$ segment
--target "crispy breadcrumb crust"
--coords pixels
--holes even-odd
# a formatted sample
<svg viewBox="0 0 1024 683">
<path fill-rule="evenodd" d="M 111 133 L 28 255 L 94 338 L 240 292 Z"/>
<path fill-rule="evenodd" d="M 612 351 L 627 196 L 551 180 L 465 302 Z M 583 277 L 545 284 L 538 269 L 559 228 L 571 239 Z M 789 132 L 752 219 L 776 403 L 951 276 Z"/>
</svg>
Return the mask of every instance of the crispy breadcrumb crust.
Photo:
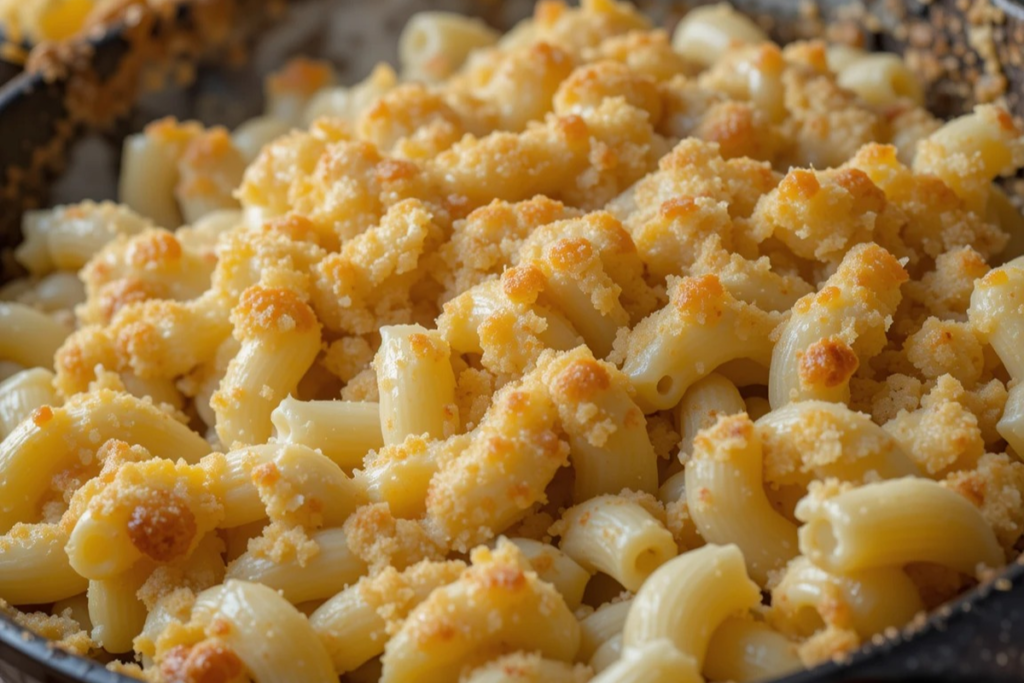
<svg viewBox="0 0 1024 683">
<path fill-rule="evenodd" d="M 0 542 L 68 533 L 86 510 L 100 516 L 128 513 L 128 536 L 147 562 L 139 598 L 154 617 L 134 644 L 144 664 L 114 667 L 155 681 L 228 682 L 248 677 L 237 655 L 212 636 L 223 623 L 198 624 L 191 613 L 196 593 L 224 581 L 225 561 L 247 551 L 264 561 L 305 565 L 321 552 L 311 533 L 324 526 L 341 528 L 350 551 L 368 570 L 355 589 L 388 625 L 384 675 L 400 670 L 400 645 L 418 656 L 483 641 L 441 668 L 451 680 L 587 680 L 591 670 L 571 662 L 575 621 L 607 598 L 598 577 L 577 616 L 510 543 L 484 548 L 502 534 L 551 542 L 566 511 L 578 505 L 569 442 L 604 448 L 627 427 L 653 459 L 648 493 L 621 492 L 667 527 L 681 552 L 704 545 L 678 483 L 680 426 L 671 405 L 654 405 L 629 369 L 650 355 L 684 374 L 707 375 L 717 345 L 736 347 L 744 365 L 721 366 L 752 410 L 762 410 L 772 350 L 791 321 L 811 328 L 842 315 L 841 329 L 811 338 L 793 366 L 803 389 L 850 389 L 849 406 L 815 403 L 799 407 L 799 420 L 772 425 L 770 411 L 757 422 L 768 500 L 790 519 L 797 500 L 813 501 L 886 475 L 863 464 L 897 462 L 952 489 L 976 506 L 1011 559 L 1024 532 L 1024 471 L 997 430 L 1014 379 L 988 341 L 993 321 L 967 315 L 972 295 L 1008 241 L 991 179 L 1024 163 L 1024 138 L 1002 110 L 986 106 L 947 127 L 907 98 L 875 106 L 840 86 L 823 43 L 733 45 L 706 70 L 674 51 L 669 38 L 632 7 L 609 0 L 584 0 L 578 9 L 549 0 L 537 4 L 532 18 L 503 39 L 476 51 L 447 79 L 427 84 L 402 79 L 385 66 L 353 88 L 336 87 L 330 66 L 298 58 L 267 80 L 268 118 L 291 132 L 245 153 L 225 130 L 166 119 L 149 125 L 144 138 L 161 149 L 174 179 L 172 209 L 190 226 L 168 231 L 116 204 L 86 202 L 30 215 L 17 257 L 34 278 L 17 285 L 31 294 L 46 275 L 80 273 L 85 299 L 74 311 L 77 326 L 54 358 L 56 405 L 37 407 L 21 435 L 65 427 L 71 416 L 85 416 L 63 441 L 69 456 L 13 533 Z M 310 361 L 292 392 L 302 400 L 380 401 L 374 360 L 382 326 L 408 323 L 436 329 L 449 346 L 460 424 L 443 440 L 415 434 L 370 452 L 353 476 L 357 500 L 321 500 L 271 462 L 244 468 L 269 519 L 220 530 L 227 494 L 218 488 L 230 458 L 215 452 L 196 465 L 159 458 L 88 416 L 115 408 L 192 430 L 198 444 L 221 449 L 216 428 L 244 397 L 230 374 L 252 350 L 290 353 L 279 341 L 301 332 Z M 17 613 L 16 620 L 82 653 L 95 650 L 84 625 L 64 611 Z M 865 639 L 832 623 L 800 642 L 800 657 L 808 664 L 844 656 Z M 963 591 L 966 582 L 941 566 L 907 567 L 928 607 Z M 512 643 L 515 620 L 566 622 L 551 643 Z M 269 408 L 284 398 L 268 387 L 247 387 Z M 340 503 L 352 506 L 328 522 L 324 512 Z"/>
</svg>

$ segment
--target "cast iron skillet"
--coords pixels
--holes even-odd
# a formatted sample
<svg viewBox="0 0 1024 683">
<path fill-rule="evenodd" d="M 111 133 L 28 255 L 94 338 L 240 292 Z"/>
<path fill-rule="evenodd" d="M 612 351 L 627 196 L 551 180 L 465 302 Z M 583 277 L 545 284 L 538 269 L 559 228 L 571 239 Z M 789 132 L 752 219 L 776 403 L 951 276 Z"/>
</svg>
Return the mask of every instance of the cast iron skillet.
<svg viewBox="0 0 1024 683">
<path fill-rule="evenodd" d="M 379 0 L 371 4 L 353 0 L 293 0 L 286 20 L 280 15 L 281 0 L 182 0 L 153 7 L 128 1 L 107 27 L 72 45 L 36 50 L 25 71 L 0 88 L 0 249 L 18 242 L 20 217 L 24 209 L 45 205 L 51 189 L 57 202 L 75 198 L 76 176 L 116 176 L 116 154 L 72 163 L 71 179 L 57 180 L 82 135 L 115 153 L 124 135 L 163 113 L 201 117 L 206 123 L 236 124 L 259 107 L 258 77 L 294 52 L 327 55 L 337 64 L 343 81 L 363 76 L 372 60 L 393 58 L 393 46 L 405 18 L 418 9 L 441 8 L 481 15 L 497 26 L 507 26 L 530 11 L 531 0 L 506 0 L 500 3 L 472 0 Z M 1024 0 L 931 0 L 820 0 L 816 6 L 789 0 L 732 0 L 782 40 L 822 35 L 872 48 L 902 50 L 929 86 L 929 107 L 952 116 L 991 95 L 992 79 L 976 85 L 987 64 L 978 51 L 998 58 L 1008 106 L 1019 117 L 1024 116 Z M 783 679 L 779 683 L 899 681 L 997 682 L 1024 681 L 1024 564 L 1017 562 L 996 579 L 979 586 L 920 621 L 865 646 L 843 663 L 830 663 Z M 128 683 L 132 680 L 106 670 L 101 664 L 63 652 L 0 614 L 0 683 Z M 190 87 L 165 87 L 156 99 L 143 93 L 139 83 L 156 75 L 194 82 Z M 648 0 L 639 4 L 665 23 L 682 14 L 678 1 Z M 266 50 L 256 50 L 244 69 L 224 69 L 224 63 L 242 64 L 239 50 L 257 39 Z M 112 181 L 102 190 L 89 189 L 92 199 L 113 198 Z M 0 261 L 0 281 L 14 273 Z M 978 41 L 978 24 L 989 27 L 979 32 L 992 42 Z"/>
</svg>

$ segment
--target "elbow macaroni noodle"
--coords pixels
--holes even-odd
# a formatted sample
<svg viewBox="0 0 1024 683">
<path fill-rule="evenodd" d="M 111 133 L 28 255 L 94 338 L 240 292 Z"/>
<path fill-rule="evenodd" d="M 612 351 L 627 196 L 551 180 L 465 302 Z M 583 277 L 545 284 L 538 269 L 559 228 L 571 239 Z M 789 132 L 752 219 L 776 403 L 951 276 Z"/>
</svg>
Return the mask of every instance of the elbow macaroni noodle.
<svg viewBox="0 0 1024 683">
<path fill-rule="evenodd" d="M 120 204 L 91 202 L 28 213 L 15 258 L 29 275 L 0 289 L 0 605 L 65 638 L 58 646 L 93 651 L 113 668 L 154 683 L 328 681 L 687 683 L 763 680 L 849 653 L 1015 560 L 1024 529 L 1024 292 L 1023 221 L 992 180 L 1024 166 L 1024 136 L 1005 110 L 989 105 L 943 125 L 921 108 L 922 90 L 902 58 L 809 41 L 778 48 L 757 25 L 723 4 L 694 10 L 668 35 L 625 2 L 585 0 L 576 8 L 551 0 L 504 38 L 477 21 L 437 11 L 414 16 L 401 36 L 399 71 L 381 65 L 363 83 L 343 88 L 331 66 L 300 57 L 269 78 L 267 110 L 233 132 L 165 118 L 125 142 Z"/>
</svg>

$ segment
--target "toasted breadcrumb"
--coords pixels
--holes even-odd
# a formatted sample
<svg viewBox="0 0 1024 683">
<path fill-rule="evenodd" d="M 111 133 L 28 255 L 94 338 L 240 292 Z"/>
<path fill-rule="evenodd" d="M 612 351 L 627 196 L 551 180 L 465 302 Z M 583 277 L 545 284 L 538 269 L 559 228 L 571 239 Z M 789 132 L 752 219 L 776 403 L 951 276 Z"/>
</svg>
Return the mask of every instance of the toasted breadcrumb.
<svg viewBox="0 0 1024 683">
<path fill-rule="evenodd" d="M 957 393 L 956 389 L 946 386 L 957 381 L 948 375 L 943 375 L 934 389 L 923 397 L 921 407 L 911 412 L 901 411 L 884 425 L 885 430 L 892 434 L 910 456 L 931 476 L 940 478 L 951 472 L 973 469 L 986 450 L 976 416 L 955 399 L 940 395 Z"/>
<path fill-rule="evenodd" d="M 732 41 L 707 68 L 686 57 L 632 5 L 613 0 L 541 1 L 527 20 L 501 39 L 487 31 L 477 46 L 393 69 L 383 64 L 355 87 L 337 86 L 332 66 L 298 57 L 267 79 L 267 111 L 237 134 L 169 118 L 152 123 L 141 136 L 165 182 L 146 219 L 123 205 L 87 202 L 27 214 L 16 259 L 31 275 L 0 292 L 72 326 L 54 358 L 54 399 L 32 407 L 0 448 L 2 487 L 39 465 L 39 485 L 0 500 L 0 550 L 33 540 L 64 544 L 85 515 L 118 522 L 141 559 L 124 576 L 149 614 L 133 644 L 141 665 L 112 663 L 110 669 L 158 683 L 235 683 L 254 674 L 217 635 L 232 624 L 194 608 L 197 594 L 226 580 L 226 563 L 242 556 L 305 567 L 321 553 L 314 531 L 337 527 L 366 574 L 344 593 L 376 611 L 373 639 L 385 652 L 344 675 L 350 680 L 587 681 L 594 672 L 575 661 L 579 617 L 630 597 L 613 578 L 594 576 L 576 613 L 502 535 L 552 543 L 588 480 L 580 453 L 645 461 L 636 482 L 617 481 L 611 459 L 603 470 L 613 499 L 638 505 L 668 530 L 681 553 L 705 544 L 689 512 L 676 406 L 690 384 L 718 369 L 743 392 L 748 437 L 761 439 L 766 498 L 791 523 L 865 482 L 912 474 L 936 480 L 974 505 L 1011 559 L 1024 537 L 1024 469 L 998 430 L 1017 369 L 992 349 L 992 319 L 967 314 L 976 287 L 1006 274 L 992 269 L 1020 221 L 991 181 L 1024 165 L 1024 135 L 1005 110 L 989 105 L 946 125 L 905 96 L 882 102 L 842 86 L 824 42 Z M 286 397 L 380 403 L 380 327 L 411 322 L 437 332 L 451 365 L 458 416 L 445 434 L 382 435 L 337 500 L 310 493 L 305 470 L 291 475 L 249 452 L 209 453 L 229 439 L 228 414 L 255 396 L 268 411 Z M 2 610 L 72 653 L 97 654 L 83 594 L 37 612 Z M 804 664 L 843 659 L 873 635 L 849 631 L 847 606 L 825 594 L 819 607 L 828 623 L 798 644 Z M 289 334 L 302 334 L 304 359 L 286 391 L 252 382 L 244 361 L 263 352 L 300 355 L 300 343 L 280 348 Z M 963 592 L 974 581 L 944 566 L 912 562 L 905 568 L 929 609 Z M 266 517 L 225 529 L 238 490 L 225 490 L 236 455 Z M 799 391 L 831 402 L 773 395 L 780 361 Z M 300 448 L 262 423 L 250 440 L 271 448 Z M 711 450 L 737 435 L 706 428 L 695 439 Z M 70 28 L 80 1 L 54 20 Z M 320 606 L 315 600 L 295 607 L 308 616 Z M 342 434 L 351 425 L 309 425 Z M 290 131 L 268 142 L 256 131 Z M 4 357 L 3 376 L 23 368 Z M 15 399 L 0 390 L 0 414 Z"/>
<path fill-rule="evenodd" d="M 462 576 L 467 567 L 463 561 L 454 560 L 441 562 L 437 561 L 422 560 L 401 571 L 393 567 L 388 567 L 366 579 L 360 581 L 358 589 L 362 598 L 384 619 L 388 633 L 393 634 L 399 630 L 409 613 L 419 604 L 436 588 L 452 583 Z"/>
<path fill-rule="evenodd" d="M 538 196 L 514 204 L 497 200 L 475 210 L 464 219 L 455 222 L 451 239 L 441 247 L 440 252 L 452 274 L 446 299 L 494 276 L 500 275 L 504 268 L 516 262 L 520 243 L 540 226 L 578 215 L 576 210 L 542 196 Z"/>
<path fill-rule="evenodd" d="M 799 257 L 824 261 L 839 261 L 852 246 L 873 240 L 899 257 L 907 254 L 899 236 L 903 220 L 901 215 L 889 206 L 885 192 L 874 184 L 864 171 L 850 168 L 825 171 L 791 170 L 776 188 L 761 198 L 752 217 L 756 240 L 761 241 L 773 236 L 777 237 Z"/>
<path fill-rule="evenodd" d="M 348 383 L 365 370 L 369 368 L 375 351 L 364 337 L 350 336 L 336 340 L 329 345 L 323 359 L 324 367 L 343 382 Z"/>
<path fill-rule="evenodd" d="M 996 533 L 997 537 L 1006 550 L 1010 551 L 1024 532 L 1024 464 L 1005 454 L 986 453 L 979 458 L 975 468 L 952 473 L 945 479 L 945 484 L 975 504 Z"/>
<path fill-rule="evenodd" d="M 279 564 L 294 560 L 300 566 L 304 566 L 320 553 L 320 548 L 309 536 L 304 528 L 300 526 L 291 526 L 278 522 L 272 522 L 265 526 L 261 534 L 248 542 L 247 551 L 255 557 L 268 559 L 273 562 Z"/>
<path fill-rule="evenodd" d="M 544 490 L 559 468 L 566 465 L 569 448 L 557 430 L 558 413 L 537 370 L 498 392 L 493 405 L 474 432 L 468 448 L 461 456 L 443 463 L 442 468 L 431 480 L 426 502 L 426 522 L 428 533 L 442 546 L 464 552 L 522 518 L 533 504 L 544 499 Z"/>
<path fill-rule="evenodd" d="M 647 417 L 647 431 L 653 447 L 660 460 L 672 460 L 677 453 L 680 439 L 680 435 L 675 429 L 671 416 L 665 413 L 657 413 Z"/>
<path fill-rule="evenodd" d="M 74 619 L 69 608 L 58 614 L 48 614 L 42 611 L 24 612 L 17 609 L 0 600 L 0 613 L 10 618 L 18 625 L 52 641 L 57 648 L 76 655 L 86 656 L 98 647 L 90 638 L 88 624 L 83 625 Z"/>
<path fill-rule="evenodd" d="M 379 401 L 379 392 L 375 370 L 371 365 L 362 370 L 348 381 L 342 390 L 341 395 L 342 399 L 349 401 L 358 401 L 375 402 Z"/>
<path fill-rule="evenodd" d="M 810 667 L 832 660 L 841 661 L 861 645 L 861 640 L 853 630 L 828 626 L 805 641 L 798 647 L 798 653 L 805 666 Z"/>
<path fill-rule="evenodd" d="M 344 527 L 349 548 L 368 565 L 372 574 L 389 567 L 401 570 L 424 560 L 441 561 L 444 556 L 440 548 L 433 542 L 419 523 L 411 520 L 395 519 L 391 514 L 386 503 L 379 503 L 358 508 L 345 523 Z"/>
<path fill-rule="evenodd" d="M 701 547 L 706 543 L 698 531 L 695 522 L 690 514 L 685 496 L 673 502 L 665 504 L 666 526 L 672 534 L 681 553 Z"/>
<path fill-rule="evenodd" d="M 462 428 L 466 431 L 470 431 L 478 425 L 492 402 L 493 394 L 496 389 L 494 375 L 483 369 L 468 367 L 457 376 L 456 398 L 462 423 Z"/>
</svg>

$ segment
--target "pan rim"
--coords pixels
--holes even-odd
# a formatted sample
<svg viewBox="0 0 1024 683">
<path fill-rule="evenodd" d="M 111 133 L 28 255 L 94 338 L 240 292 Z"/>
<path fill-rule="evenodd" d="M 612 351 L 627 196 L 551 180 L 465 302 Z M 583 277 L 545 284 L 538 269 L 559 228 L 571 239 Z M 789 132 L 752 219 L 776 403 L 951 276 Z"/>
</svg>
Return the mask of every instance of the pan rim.
<svg viewBox="0 0 1024 683">
<path fill-rule="evenodd" d="M 867 643 L 841 661 L 828 661 L 806 670 L 773 680 L 777 683 L 807 683 L 857 676 L 855 669 L 874 662 L 889 654 L 899 656 L 898 651 L 914 643 L 921 643 L 949 629 L 955 628 L 972 613 L 982 612 L 1007 591 L 999 582 L 1010 581 L 1010 589 L 1024 590 L 1024 555 L 995 576 L 927 614 L 925 621 L 902 627 L 893 637 Z M 22 627 L 5 614 L 0 613 L 0 659 L 23 672 L 33 672 L 33 668 L 21 668 L 4 658 L 10 651 L 34 664 L 34 670 L 80 683 L 133 683 L 135 679 L 107 669 L 101 662 L 64 651 L 52 641 Z M 0 86 L 0 110 L 37 89 L 54 85 L 41 72 L 24 71 Z M 1024 21 L 1024 3 L 1019 0 L 990 0 L 1010 16 Z M 123 26 L 116 24 L 89 40 L 97 47 L 119 36 Z"/>
</svg>

